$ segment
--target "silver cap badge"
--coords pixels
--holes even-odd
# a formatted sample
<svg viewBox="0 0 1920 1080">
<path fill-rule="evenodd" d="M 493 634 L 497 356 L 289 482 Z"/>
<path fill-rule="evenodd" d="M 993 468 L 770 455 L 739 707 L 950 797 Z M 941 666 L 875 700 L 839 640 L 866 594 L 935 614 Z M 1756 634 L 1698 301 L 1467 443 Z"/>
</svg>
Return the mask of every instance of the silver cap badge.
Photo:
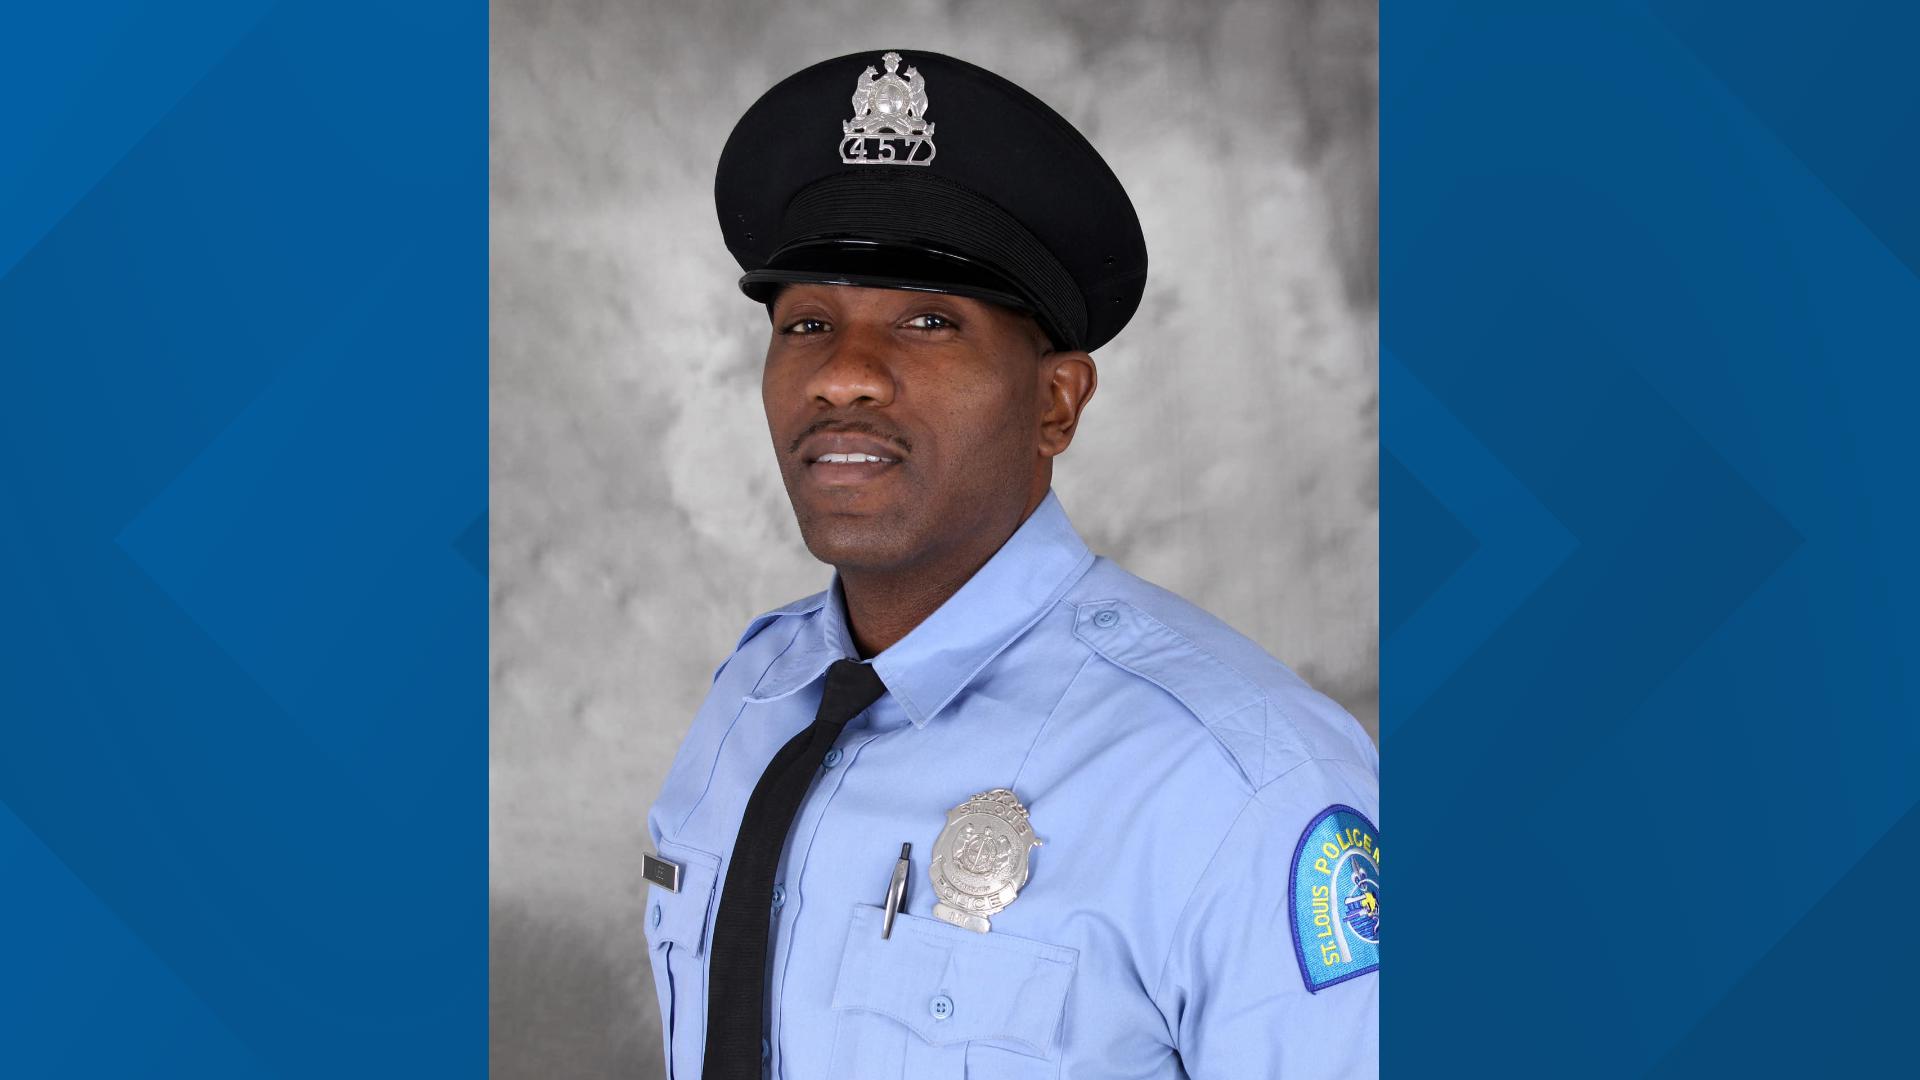
<svg viewBox="0 0 1920 1080">
<path fill-rule="evenodd" d="M 1043 843 L 1034 835 L 1027 811 L 1011 790 L 1000 788 L 974 795 L 948 812 L 946 826 L 937 839 L 929 872 L 936 895 L 935 916 L 956 926 L 986 934 L 990 929 L 988 917 L 1008 907 L 1028 880 L 1030 849 Z"/>
<path fill-rule="evenodd" d="M 857 80 L 853 99 L 854 117 L 844 122 L 840 152 L 843 163 L 928 165 L 937 152 L 932 140 L 935 126 L 924 119 L 928 104 L 924 78 L 912 67 L 907 67 L 904 79 L 896 73 L 902 58 L 897 52 L 887 52 L 882 58 L 887 73 L 881 76 L 869 65 Z"/>
</svg>

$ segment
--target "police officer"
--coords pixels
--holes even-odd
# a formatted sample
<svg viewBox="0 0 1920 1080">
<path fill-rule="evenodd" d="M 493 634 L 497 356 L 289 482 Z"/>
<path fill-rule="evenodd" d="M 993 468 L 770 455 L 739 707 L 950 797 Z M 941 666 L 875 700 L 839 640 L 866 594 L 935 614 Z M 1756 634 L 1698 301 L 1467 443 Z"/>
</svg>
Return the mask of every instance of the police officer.
<svg viewBox="0 0 1920 1080">
<path fill-rule="evenodd" d="M 827 590 L 754 619 L 720 668 L 649 815 L 647 930 L 672 1078 L 852 1080 L 1333 1077 L 1376 1072 L 1380 855 L 1375 749 L 1350 716 L 1229 626 L 1087 550 L 1050 488 L 1052 459 L 1067 449 L 1097 382 L 1093 352 L 1122 330 L 1141 298 L 1148 261 L 1138 219 L 1118 180 L 1087 141 L 1047 105 L 990 71 L 935 53 L 899 50 L 829 59 L 783 80 L 746 111 L 723 149 L 714 190 L 723 236 L 771 321 L 762 392 L 774 450 L 808 550 L 836 570 Z"/>
</svg>

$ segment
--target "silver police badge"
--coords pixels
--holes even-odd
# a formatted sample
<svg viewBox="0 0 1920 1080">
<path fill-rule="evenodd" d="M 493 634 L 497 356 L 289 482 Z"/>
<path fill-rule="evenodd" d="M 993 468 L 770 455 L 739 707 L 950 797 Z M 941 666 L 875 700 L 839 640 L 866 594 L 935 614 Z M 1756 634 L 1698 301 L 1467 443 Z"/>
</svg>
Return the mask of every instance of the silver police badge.
<svg viewBox="0 0 1920 1080">
<path fill-rule="evenodd" d="M 1008 907 L 1028 880 L 1030 849 L 1043 843 L 1033 832 L 1026 809 L 1011 790 L 1002 788 L 976 794 L 948 812 L 946 824 L 936 842 L 929 873 L 938 901 L 934 907 L 935 916 L 954 925 L 984 934 L 990 930 L 988 917 Z"/>
<path fill-rule="evenodd" d="M 843 163 L 928 165 L 937 152 L 932 140 L 934 125 L 923 118 L 929 106 L 924 78 L 913 67 L 908 67 L 904 78 L 896 73 L 902 57 L 893 51 L 882 56 L 887 74 L 881 75 L 870 65 L 856 81 L 856 90 L 852 98 L 854 117 L 844 122 L 840 152 Z"/>
</svg>

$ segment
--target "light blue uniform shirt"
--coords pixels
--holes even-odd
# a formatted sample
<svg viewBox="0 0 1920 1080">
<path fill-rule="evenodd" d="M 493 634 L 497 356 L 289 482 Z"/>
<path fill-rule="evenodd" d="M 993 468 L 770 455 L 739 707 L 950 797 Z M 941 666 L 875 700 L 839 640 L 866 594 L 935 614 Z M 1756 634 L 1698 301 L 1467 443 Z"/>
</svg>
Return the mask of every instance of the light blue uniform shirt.
<svg viewBox="0 0 1920 1080">
<path fill-rule="evenodd" d="M 788 1080 L 1088 1080 L 1369 1076 L 1377 1072 L 1378 811 L 1376 750 L 1356 721 L 1253 643 L 1187 602 L 1091 554 L 1051 493 L 994 557 L 932 616 L 872 661 L 890 691 L 846 728 L 797 813 L 777 874 L 769 949 L 767 1075 Z M 707 956 L 718 897 L 746 801 L 774 752 L 813 721 L 827 666 L 856 655 L 837 587 L 756 619 L 718 672 L 648 816 L 658 854 L 682 866 L 679 890 L 648 886 L 647 932 L 673 1080 L 699 1078 L 707 1024 L 730 1020 L 706 1014 Z M 983 935 L 936 920 L 928 864 L 951 807 L 992 788 L 1012 788 L 1044 845 L 1031 850 L 1029 880 Z M 913 844 L 908 896 L 889 939 L 881 940 L 881 909 L 902 842 Z"/>
</svg>

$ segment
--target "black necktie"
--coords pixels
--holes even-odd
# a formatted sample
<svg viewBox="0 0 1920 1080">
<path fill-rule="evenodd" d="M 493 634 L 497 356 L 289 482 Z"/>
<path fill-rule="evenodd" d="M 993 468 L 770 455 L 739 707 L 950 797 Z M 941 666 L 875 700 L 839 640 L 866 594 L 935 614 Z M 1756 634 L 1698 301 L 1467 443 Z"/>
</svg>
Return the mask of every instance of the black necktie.
<svg viewBox="0 0 1920 1080">
<path fill-rule="evenodd" d="M 709 957 L 709 986 L 703 1080 L 759 1080 L 762 1074 L 761 1040 L 764 1027 L 765 987 L 772 889 L 780 855 L 792 822 L 818 768 L 848 721 L 875 702 L 887 689 L 871 665 L 840 659 L 828 669 L 821 703 L 813 724 L 793 737 L 776 753 L 748 799 L 722 891 Z"/>
</svg>

